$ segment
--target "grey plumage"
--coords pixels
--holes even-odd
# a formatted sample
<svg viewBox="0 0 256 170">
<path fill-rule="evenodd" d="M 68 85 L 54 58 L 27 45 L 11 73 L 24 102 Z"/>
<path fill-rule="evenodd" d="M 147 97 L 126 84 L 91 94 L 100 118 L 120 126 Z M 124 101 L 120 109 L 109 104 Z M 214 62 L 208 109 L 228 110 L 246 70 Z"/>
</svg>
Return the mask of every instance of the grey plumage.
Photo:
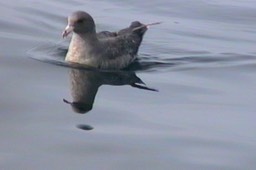
<svg viewBox="0 0 256 170">
<path fill-rule="evenodd" d="M 73 31 L 72 37 L 68 52 L 66 56 L 66 61 L 71 62 L 88 65 L 88 66 L 105 69 L 121 69 L 126 67 L 135 60 L 138 50 L 143 38 L 143 36 L 147 29 L 147 26 L 137 21 L 132 22 L 130 26 L 126 28 L 116 32 L 103 31 L 96 34 L 95 25 L 93 18 L 87 13 L 82 11 L 77 11 L 71 15 L 68 19 L 68 25 L 63 33 L 64 37 Z"/>
</svg>

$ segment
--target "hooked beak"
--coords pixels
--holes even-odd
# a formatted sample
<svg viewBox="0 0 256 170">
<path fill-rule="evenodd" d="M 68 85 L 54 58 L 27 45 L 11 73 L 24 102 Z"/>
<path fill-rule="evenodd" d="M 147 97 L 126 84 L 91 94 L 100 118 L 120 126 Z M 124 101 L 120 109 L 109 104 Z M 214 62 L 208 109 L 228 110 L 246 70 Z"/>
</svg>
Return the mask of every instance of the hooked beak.
<svg viewBox="0 0 256 170">
<path fill-rule="evenodd" d="M 62 34 L 63 39 L 64 38 L 68 36 L 73 30 L 73 26 L 69 25 L 68 24 Z"/>
</svg>

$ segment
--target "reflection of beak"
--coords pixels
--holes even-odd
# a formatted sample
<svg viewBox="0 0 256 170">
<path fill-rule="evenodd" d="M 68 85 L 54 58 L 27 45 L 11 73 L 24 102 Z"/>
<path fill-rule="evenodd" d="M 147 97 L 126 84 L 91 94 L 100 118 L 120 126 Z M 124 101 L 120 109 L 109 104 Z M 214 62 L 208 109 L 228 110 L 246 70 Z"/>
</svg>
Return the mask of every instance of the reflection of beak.
<svg viewBox="0 0 256 170">
<path fill-rule="evenodd" d="M 73 26 L 69 25 L 67 25 L 67 26 L 63 32 L 62 35 L 63 38 L 67 37 L 73 30 Z"/>
</svg>

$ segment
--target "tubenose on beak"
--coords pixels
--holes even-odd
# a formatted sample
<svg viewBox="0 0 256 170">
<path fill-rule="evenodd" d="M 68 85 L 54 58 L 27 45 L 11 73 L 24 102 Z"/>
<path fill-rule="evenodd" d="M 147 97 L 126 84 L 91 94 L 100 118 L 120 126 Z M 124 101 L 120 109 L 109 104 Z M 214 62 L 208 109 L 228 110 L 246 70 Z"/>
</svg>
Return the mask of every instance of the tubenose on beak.
<svg viewBox="0 0 256 170">
<path fill-rule="evenodd" d="M 73 30 L 73 26 L 67 25 L 67 26 L 63 32 L 62 35 L 63 38 L 67 37 Z"/>
</svg>

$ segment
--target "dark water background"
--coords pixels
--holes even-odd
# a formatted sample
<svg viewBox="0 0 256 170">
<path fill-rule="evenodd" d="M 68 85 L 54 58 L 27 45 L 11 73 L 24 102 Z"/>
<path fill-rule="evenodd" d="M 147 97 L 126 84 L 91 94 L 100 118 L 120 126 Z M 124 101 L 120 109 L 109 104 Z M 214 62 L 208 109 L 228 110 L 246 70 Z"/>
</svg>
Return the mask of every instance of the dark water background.
<svg viewBox="0 0 256 170">
<path fill-rule="evenodd" d="M 148 169 L 256 169 L 256 120 L 256 47 L 256 0 L 180 0 L 138 1 L 132 0 L 123 2 L 115 0 L 99 1 L 69 0 L 50 1 L 18 0 L 0 1 L 0 75 L 1 81 L 0 94 L 0 165 L 1 169 Z M 96 73 L 76 70 L 34 60 L 30 56 L 41 60 L 52 58 L 51 53 L 55 52 L 62 57 L 58 50 L 66 47 L 68 40 L 61 40 L 61 33 L 66 25 L 66 16 L 76 10 L 84 10 L 90 13 L 96 21 L 98 30 L 117 30 L 127 26 L 133 19 L 148 23 L 162 20 L 163 24 L 152 27 L 146 34 L 139 53 L 143 67 L 136 71 L 136 75 L 150 87 L 158 89 L 159 92 L 138 89 L 129 85 L 119 86 L 114 85 L 130 84 L 138 80 L 134 73 L 113 74 L 109 73 Z M 75 113 L 69 105 L 63 102 L 63 98 L 72 102 L 73 96 L 93 104 L 81 110 L 92 110 L 86 114 Z M 93 130 L 88 131 L 79 129 L 78 127 Z"/>
</svg>

